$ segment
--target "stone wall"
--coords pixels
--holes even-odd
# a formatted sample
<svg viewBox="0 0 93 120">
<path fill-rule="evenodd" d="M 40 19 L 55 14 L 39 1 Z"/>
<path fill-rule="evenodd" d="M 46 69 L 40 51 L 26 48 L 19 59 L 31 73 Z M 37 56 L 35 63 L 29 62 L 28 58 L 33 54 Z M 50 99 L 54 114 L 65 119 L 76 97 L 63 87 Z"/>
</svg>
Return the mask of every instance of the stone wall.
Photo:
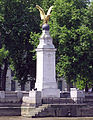
<svg viewBox="0 0 93 120">
<path fill-rule="evenodd" d="M 55 104 L 55 105 L 53 104 L 51 105 L 45 105 L 44 107 L 44 105 L 37 108 L 26 107 L 22 107 L 21 115 L 23 116 L 32 117 L 84 117 L 88 116 L 89 117 L 93 117 L 93 106 L 91 106 L 91 110 L 89 106 L 82 104 L 63 104 L 59 105 Z"/>
</svg>

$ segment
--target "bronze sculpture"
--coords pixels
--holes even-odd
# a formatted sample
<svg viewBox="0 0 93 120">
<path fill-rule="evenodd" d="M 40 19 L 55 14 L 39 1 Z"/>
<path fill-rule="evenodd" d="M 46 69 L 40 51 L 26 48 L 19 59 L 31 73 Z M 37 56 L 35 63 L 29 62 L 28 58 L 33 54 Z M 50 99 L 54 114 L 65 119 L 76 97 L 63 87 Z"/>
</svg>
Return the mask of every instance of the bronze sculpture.
<svg viewBox="0 0 93 120">
<path fill-rule="evenodd" d="M 53 7 L 53 6 L 50 7 L 47 13 L 47 15 L 45 15 L 45 13 L 43 9 L 38 5 L 36 5 L 36 7 L 40 12 L 41 20 L 43 20 L 43 24 L 47 24 L 49 20 L 49 17 L 52 15 L 50 13 Z"/>
</svg>

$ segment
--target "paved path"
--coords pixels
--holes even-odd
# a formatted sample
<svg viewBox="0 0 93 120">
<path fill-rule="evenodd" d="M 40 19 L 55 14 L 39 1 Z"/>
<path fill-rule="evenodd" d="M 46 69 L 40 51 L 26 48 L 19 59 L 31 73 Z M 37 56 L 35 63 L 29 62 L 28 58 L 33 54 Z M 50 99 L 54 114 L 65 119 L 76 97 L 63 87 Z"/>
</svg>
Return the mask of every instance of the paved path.
<svg viewBox="0 0 93 120">
<path fill-rule="evenodd" d="M 50 117 L 46 118 L 48 117 L 44 118 L 33 118 L 19 117 L 15 116 L 17 117 L 12 116 L 14 117 L 11 116 L 11 117 L 4 116 L 6 117 L 0 117 L 0 120 L 93 120 L 93 117 L 85 117 L 87 118 L 83 117 L 79 118 L 80 117 L 76 118 L 78 117 L 73 118 L 69 118 L 59 117 L 52 117 L 48 118 Z"/>
</svg>

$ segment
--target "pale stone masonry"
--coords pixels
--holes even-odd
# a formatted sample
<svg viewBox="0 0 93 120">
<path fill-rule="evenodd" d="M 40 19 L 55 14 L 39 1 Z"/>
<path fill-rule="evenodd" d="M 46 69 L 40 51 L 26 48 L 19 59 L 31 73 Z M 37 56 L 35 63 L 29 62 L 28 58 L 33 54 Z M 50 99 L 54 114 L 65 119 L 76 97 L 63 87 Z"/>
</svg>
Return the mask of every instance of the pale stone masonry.
<svg viewBox="0 0 93 120">
<path fill-rule="evenodd" d="M 13 79 L 11 75 L 11 70 L 12 69 L 8 68 L 6 78 L 6 91 L 11 91 L 11 80 Z"/>
<path fill-rule="evenodd" d="M 71 99 L 78 103 L 80 102 L 84 103 L 83 102 L 85 99 L 85 92 L 81 90 L 79 90 L 75 88 L 70 88 L 70 95 Z"/>
<path fill-rule="evenodd" d="M 13 77 L 11 74 L 11 70 L 12 69 L 8 68 L 6 79 L 6 91 L 12 91 L 12 85 L 13 87 L 12 83 Z M 60 81 L 56 83 L 61 85 L 59 86 L 58 84 L 58 88 L 63 91 L 67 91 L 67 84 L 64 78 L 61 78 L 57 81 Z M 14 85 L 15 87 L 15 91 L 21 91 L 21 87 L 18 82 L 17 80 L 13 82 L 16 83 Z M 30 90 L 30 82 L 28 81 L 25 86 L 25 90 L 28 91 Z"/>
<path fill-rule="evenodd" d="M 36 80 L 35 88 L 37 88 L 37 91 L 41 91 L 42 97 L 42 98 L 47 97 L 60 97 L 60 91 L 57 87 L 56 79 L 55 66 L 55 54 L 56 50 L 52 42 L 52 39 L 49 33 L 49 30 L 47 28 L 49 27 L 48 24 L 44 24 L 43 27 L 44 28 L 46 29 L 43 29 L 42 34 L 40 38 L 40 42 L 36 50 L 37 54 L 37 65 Z"/>
</svg>

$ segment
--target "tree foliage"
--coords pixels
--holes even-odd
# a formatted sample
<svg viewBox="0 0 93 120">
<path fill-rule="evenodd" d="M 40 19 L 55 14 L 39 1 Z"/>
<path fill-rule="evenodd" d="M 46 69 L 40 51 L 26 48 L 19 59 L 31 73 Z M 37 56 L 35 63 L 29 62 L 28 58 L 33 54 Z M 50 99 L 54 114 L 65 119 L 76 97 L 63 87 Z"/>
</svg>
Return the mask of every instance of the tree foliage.
<svg viewBox="0 0 93 120">
<path fill-rule="evenodd" d="M 61 0 L 63 1 L 56 0 L 54 4 L 54 8 L 52 13 L 50 25 L 51 27 L 51 34 L 54 40 L 54 43 L 57 49 L 57 59 L 56 63 L 57 63 L 56 67 L 57 73 L 57 77 L 61 77 L 64 76 L 68 83 L 72 82 L 76 82 L 80 80 L 82 80 L 86 83 L 87 83 L 88 85 L 89 81 L 93 81 L 93 73 L 92 75 L 93 67 L 92 61 L 93 59 L 93 30 L 91 29 L 92 21 L 92 15 L 90 11 L 90 10 L 92 6 L 88 4 L 90 3 L 89 2 L 85 0 Z M 88 18 L 90 17 L 91 19 Z M 89 13 L 91 14 L 88 14 Z M 92 83 L 93 85 L 93 82 Z"/>
<path fill-rule="evenodd" d="M 3 46 L 0 50 L 0 63 L 1 67 L 3 64 L 3 60 L 7 58 L 8 54 L 8 49 L 7 52 Z"/>
<path fill-rule="evenodd" d="M 51 20 L 49 23 L 50 27 L 50 33 L 53 38 L 53 41 L 57 49 L 56 58 L 56 65 L 57 77 L 64 77 L 67 81 L 69 83 L 74 82 L 76 83 L 78 87 L 83 88 L 87 85 L 90 85 L 89 86 L 93 84 L 93 74 L 92 76 L 93 66 L 92 62 L 93 60 L 93 7 L 93 2 L 90 4 L 89 0 L 50 0 L 52 1 L 46 0 L 1 0 L 0 3 L 0 26 L 1 36 L 1 45 L 5 45 L 5 49 L 9 51 L 9 56 L 11 61 L 10 61 L 13 67 L 14 67 L 15 75 L 21 84 L 24 84 L 28 79 L 32 80 L 31 79 L 35 78 L 35 68 L 36 61 L 35 63 L 36 58 L 35 53 L 36 46 L 38 45 L 41 32 L 41 27 L 42 23 L 40 19 L 39 11 L 35 8 L 36 4 L 40 5 L 44 10 L 46 12 L 51 5 L 55 5 L 54 6 L 52 13 Z M 81 86 L 79 86 L 80 84 L 81 82 Z M 3 55 L 5 55 L 4 52 Z"/>
<path fill-rule="evenodd" d="M 8 59 L 8 53 L 9 53 L 7 49 L 6 51 L 4 47 L 3 46 L 0 50 L 0 90 L 5 90 L 6 81 L 6 77 L 8 66 L 8 61 L 9 57 Z"/>
<path fill-rule="evenodd" d="M 35 78 L 35 60 L 33 60 L 33 55 L 34 55 L 32 51 L 33 51 L 33 44 L 32 46 L 30 41 L 29 43 L 30 35 L 30 33 L 33 32 L 39 32 L 39 23 L 38 16 L 37 12 L 35 8 L 36 4 L 39 3 L 39 0 L 6 0 L 4 2 L 4 21 L 2 21 L 2 32 L 1 30 L 2 36 L 2 43 L 5 44 L 6 49 L 10 50 L 9 51 L 9 54 L 11 58 L 12 64 L 13 67 L 14 65 L 15 75 L 18 80 L 19 80 L 20 84 L 25 84 L 26 81 L 31 80 L 34 78 Z M 36 17 L 35 15 L 36 13 Z"/>
</svg>

